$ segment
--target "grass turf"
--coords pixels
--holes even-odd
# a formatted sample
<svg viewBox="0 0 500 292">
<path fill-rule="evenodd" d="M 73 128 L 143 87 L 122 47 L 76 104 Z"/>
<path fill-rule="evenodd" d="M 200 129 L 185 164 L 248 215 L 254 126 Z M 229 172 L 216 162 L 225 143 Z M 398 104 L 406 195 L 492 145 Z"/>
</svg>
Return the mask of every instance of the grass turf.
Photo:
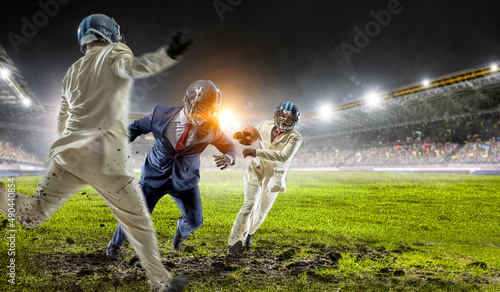
<svg viewBox="0 0 500 292">
<path fill-rule="evenodd" d="M 485 291 L 500 291 L 500 233 L 499 218 L 500 180 L 498 176 L 355 172 L 311 172 L 291 171 L 288 175 L 287 192 L 279 195 L 268 217 L 254 237 L 255 250 L 236 260 L 227 259 L 227 237 L 243 199 L 243 171 L 203 171 L 200 186 L 204 211 L 204 225 L 185 241 L 180 252 L 173 251 L 171 238 L 175 230 L 175 219 L 181 215 L 172 199 L 166 195 L 157 205 L 153 216 L 164 263 L 175 274 L 190 275 L 187 291 Z M 86 187 L 74 195 L 46 224 L 30 231 L 16 224 L 16 285 L 8 284 L 8 244 L 1 245 L 0 291 L 148 291 L 143 271 L 135 264 L 131 247 L 125 244 L 123 261 L 114 262 L 103 259 L 103 252 L 117 224 L 106 205 L 93 189 Z M 32 195 L 41 177 L 15 178 L 16 191 Z M 1 232 L 6 244 L 12 231 L 5 225 Z"/>
</svg>

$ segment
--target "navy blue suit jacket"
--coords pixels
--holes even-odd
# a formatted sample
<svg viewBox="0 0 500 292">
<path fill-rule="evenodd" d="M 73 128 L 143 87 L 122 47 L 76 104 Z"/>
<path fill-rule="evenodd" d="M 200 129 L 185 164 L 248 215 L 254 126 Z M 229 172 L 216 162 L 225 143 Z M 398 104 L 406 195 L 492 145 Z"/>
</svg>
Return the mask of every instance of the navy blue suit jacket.
<svg viewBox="0 0 500 292">
<path fill-rule="evenodd" d="M 153 188 L 158 188 L 163 186 L 169 177 L 172 177 L 173 186 L 176 190 L 181 191 L 197 187 L 200 179 L 200 155 L 206 148 L 210 144 L 214 145 L 218 150 L 224 154 L 228 154 L 234 158 L 236 157 L 236 150 L 235 146 L 221 130 L 219 126 L 214 127 L 209 131 L 204 131 L 198 127 L 194 141 L 184 149 L 177 153 L 163 133 L 166 127 L 176 113 L 185 107 L 172 107 L 157 105 L 151 114 L 130 124 L 128 128 L 132 143 L 138 136 L 152 132 L 155 138 L 154 145 L 147 157 L 141 172 L 141 181 L 145 182 Z"/>
</svg>

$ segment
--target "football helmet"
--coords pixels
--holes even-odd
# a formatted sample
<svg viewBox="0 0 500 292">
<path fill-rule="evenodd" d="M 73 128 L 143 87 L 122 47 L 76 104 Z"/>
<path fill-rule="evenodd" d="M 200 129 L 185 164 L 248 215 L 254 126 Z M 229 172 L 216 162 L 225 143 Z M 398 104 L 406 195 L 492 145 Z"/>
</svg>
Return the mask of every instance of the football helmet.
<svg viewBox="0 0 500 292">
<path fill-rule="evenodd" d="M 113 18 L 107 16 L 103 14 L 92 14 L 84 19 L 80 24 L 77 33 L 78 40 L 80 47 L 80 52 L 85 53 L 85 48 L 87 44 L 98 40 L 103 41 L 107 44 L 116 43 L 118 42 L 125 43 L 124 37 L 120 32 L 120 27 Z"/>
<path fill-rule="evenodd" d="M 276 127 L 282 131 L 289 131 L 293 129 L 298 122 L 300 114 L 298 106 L 292 102 L 287 101 L 285 102 L 281 102 L 276 108 L 274 114 L 274 123 Z"/>
<path fill-rule="evenodd" d="M 218 86 L 209 80 L 199 80 L 192 83 L 187 90 L 184 97 L 184 101 L 186 114 L 189 120 L 197 126 L 207 130 L 218 123 L 223 101 L 221 92 Z"/>
</svg>

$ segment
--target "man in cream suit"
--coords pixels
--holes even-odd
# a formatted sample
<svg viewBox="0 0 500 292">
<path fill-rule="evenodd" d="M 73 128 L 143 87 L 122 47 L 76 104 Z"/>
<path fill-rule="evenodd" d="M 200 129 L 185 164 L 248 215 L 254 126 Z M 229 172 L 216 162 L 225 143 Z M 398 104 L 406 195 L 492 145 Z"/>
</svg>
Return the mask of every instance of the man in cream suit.
<svg viewBox="0 0 500 292">
<path fill-rule="evenodd" d="M 294 128 L 297 123 L 300 114 L 297 105 L 287 101 L 279 104 L 274 113 L 274 121 L 264 121 L 257 129 L 259 136 L 259 149 L 246 148 L 242 151 L 244 156 L 256 157 L 249 165 L 244 176 L 244 202 L 234 222 L 228 241 L 230 255 L 237 255 L 243 251 L 243 244 L 247 250 L 251 248 L 254 234 L 267 216 L 279 192 L 285 192 L 287 171 L 294 155 L 302 143 L 302 136 Z M 244 137 L 249 134 L 242 131 L 234 134 L 242 145 L 250 145 L 249 141 Z"/>
<path fill-rule="evenodd" d="M 99 193 L 114 214 L 134 248 L 146 272 L 152 291 L 181 291 L 186 282 L 184 276 L 173 281 L 171 275 L 163 266 L 160 260 L 155 231 L 142 193 L 135 178 L 131 163 L 128 132 L 129 94 L 134 79 L 147 77 L 160 72 L 176 63 L 188 48 L 191 41 L 183 39 L 183 33 L 175 32 L 170 35 L 165 46 L 161 47 L 155 52 L 135 57 L 129 47 L 124 44 L 118 25 L 112 18 L 102 14 L 93 14 L 82 20 L 78 30 L 78 38 L 81 50 L 85 55 L 70 67 L 63 81 L 61 106 L 58 121 L 58 130 L 59 138 L 52 146 L 50 152 L 51 162 L 35 194 L 31 197 L 8 190 L 0 183 L 0 212 L 5 215 L 14 214 L 16 221 L 28 228 L 35 228 L 44 222 L 77 190 L 89 184 Z"/>
</svg>

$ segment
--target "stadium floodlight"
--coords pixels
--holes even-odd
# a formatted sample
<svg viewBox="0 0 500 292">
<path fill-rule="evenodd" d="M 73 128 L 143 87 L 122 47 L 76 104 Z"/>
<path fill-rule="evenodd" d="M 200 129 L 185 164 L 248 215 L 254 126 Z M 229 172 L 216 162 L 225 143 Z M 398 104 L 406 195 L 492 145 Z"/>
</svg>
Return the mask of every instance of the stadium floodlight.
<svg viewBox="0 0 500 292">
<path fill-rule="evenodd" d="M 328 105 L 322 105 L 319 111 L 319 114 L 322 120 L 329 120 L 333 112 L 333 109 Z"/>
<path fill-rule="evenodd" d="M 10 76 L 11 72 L 9 69 L 5 68 L 1 68 L 0 71 L 0 75 L 2 79 L 6 80 Z"/>
<path fill-rule="evenodd" d="M 21 96 L 21 100 L 22 104 L 26 107 L 29 107 L 31 105 L 31 101 L 28 97 L 24 96 Z"/>
<path fill-rule="evenodd" d="M 428 79 L 424 79 L 422 82 L 422 84 L 425 88 L 426 87 L 430 85 L 430 81 Z"/>
<path fill-rule="evenodd" d="M 376 106 L 380 104 L 381 99 L 380 94 L 374 91 L 369 91 L 365 98 L 367 104 L 368 104 L 371 106 Z"/>
<path fill-rule="evenodd" d="M 493 64 L 490 66 L 490 70 L 493 71 L 497 71 L 498 69 L 498 65 L 497 64 Z"/>
</svg>

